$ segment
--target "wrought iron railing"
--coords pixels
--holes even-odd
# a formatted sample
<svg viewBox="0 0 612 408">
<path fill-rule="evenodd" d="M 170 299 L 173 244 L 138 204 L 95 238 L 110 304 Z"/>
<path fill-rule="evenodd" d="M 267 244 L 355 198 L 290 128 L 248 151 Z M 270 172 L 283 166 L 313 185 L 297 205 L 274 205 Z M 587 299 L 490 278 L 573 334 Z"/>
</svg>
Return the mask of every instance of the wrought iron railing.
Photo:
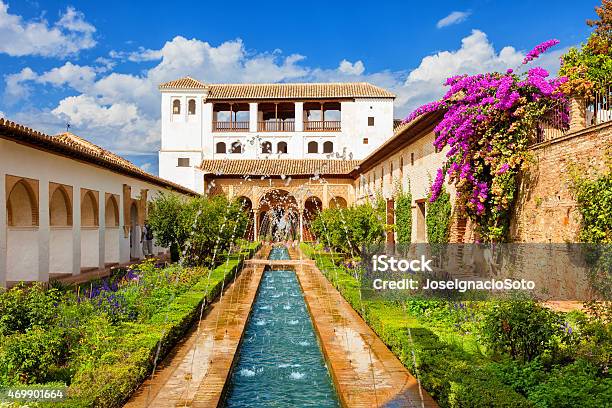
<svg viewBox="0 0 612 408">
<path fill-rule="evenodd" d="M 608 84 L 608 85 L 601 87 L 596 91 L 591 94 L 591 96 L 586 98 L 586 126 L 589 127 L 612 121 L 612 83 Z"/>
<path fill-rule="evenodd" d="M 564 136 L 569 130 L 570 111 L 569 105 L 564 102 L 559 102 L 551 109 L 550 109 L 546 115 L 537 122 L 535 132 L 535 143 L 540 143 Z"/>
</svg>

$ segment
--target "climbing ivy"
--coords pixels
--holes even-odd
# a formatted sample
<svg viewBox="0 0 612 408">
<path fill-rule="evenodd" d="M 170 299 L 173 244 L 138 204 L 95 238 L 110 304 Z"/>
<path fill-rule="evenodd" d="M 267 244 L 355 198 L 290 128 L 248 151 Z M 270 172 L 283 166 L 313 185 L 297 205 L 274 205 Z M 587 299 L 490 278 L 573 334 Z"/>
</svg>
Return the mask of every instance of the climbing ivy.
<svg viewBox="0 0 612 408">
<path fill-rule="evenodd" d="M 395 225 L 397 236 L 397 242 L 400 244 L 408 244 L 411 242 L 412 220 L 412 193 L 411 195 L 410 184 L 405 192 L 400 184 L 397 189 L 395 204 Z"/>
<path fill-rule="evenodd" d="M 607 172 L 598 176 L 591 178 L 585 176 L 584 171 L 575 165 L 570 167 L 571 184 L 577 204 L 578 210 L 581 215 L 582 220 L 578 238 L 580 242 L 606 244 L 612 244 L 612 160 L 610 160 Z"/>
<path fill-rule="evenodd" d="M 612 276 L 610 272 L 612 266 L 612 158 L 608 164 L 608 170 L 604 174 L 591 178 L 587 177 L 576 165 L 570 167 L 571 184 L 577 204 L 577 208 L 582 218 L 580 230 L 578 234 L 578 240 L 586 244 L 584 250 L 585 259 L 589 267 L 588 278 L 593 289 L 606 298 L 612 297 Z"/>
<path fill-rule="evenodd" d="M 451 210 L 450 195 L 443 186 L 437 199 L 433 202 L 429 201 L 426 213 L 426 222 L 428 242 L 431 244 L 443 244 L 448 243 L 451 214 Z"/>
</svg>

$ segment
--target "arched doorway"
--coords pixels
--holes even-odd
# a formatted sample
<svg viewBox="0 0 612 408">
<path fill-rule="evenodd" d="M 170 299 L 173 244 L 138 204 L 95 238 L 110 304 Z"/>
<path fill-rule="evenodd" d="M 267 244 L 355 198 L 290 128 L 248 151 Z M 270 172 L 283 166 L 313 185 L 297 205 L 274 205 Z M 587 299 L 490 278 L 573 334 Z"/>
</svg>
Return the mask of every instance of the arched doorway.
<svg viewBox="0 0 612 408">
<path fill-rule="evenodd" d="M 50 230 L 49 249 L 49 273 L 56 273 L 71 274 L 73 267 L 73 234 L 72 227 L 73 223 L 72 200 L 72 187 L 53 183 L 50 183 L 49 190 L 50 194 L 49 207 Z"/>
<path fill-rule="evenodd" d="M 303 219 L 303 241 L 313 241 L 315 237 L 312 234 L 310 230 L 310 225 L 316 216 L 322 209 L 322 200 L 315 196 L 312 196 L 307 198 L 304 204 Z"/>
<path fill-rule="evenodd" d="M 287 240 L 296 240 L 299 236 L 299 214 L 297 200 L 288 191 L 280 189 L 276 189 L 267 192 L 260 200 L 258 211 L 258 236 L 267 239 L 276 241 Z"/>
<path fill-rule="evenodd" d="M 105 255 L 104 260 L 105 264 L 111 263 L 109 264 L 119 263 L 119 257 L 120 235 L 119 227 L 120 223 L 119 216 L 119 209 L 118 196 L 112 194 L 106 193 L 105 202 Z"/>
<path fill-rule="evenodd" d="M 100 265 L 100 251 L 99 220 L 98 191 L 82 189 L 81 208 L 81 268 L 98 268 Z"/>
<path fill-rule="evenodd" d="M 335 196 L 337 197 L 332 197 L 332 198 L 329 203 L 329 208 L 347 208 L 347 202 L 344 198 Z"/>
<path fill-rule="evenodd" d="M 6 281 L 9 282 L 38 280 L 39 267 L 38 224 L 39 213 L 38 208 L 38 181 L 30 179 L 6 176 L 7 198 L 6 204 L 7 218 L 7 270 Z"/>
</svg>

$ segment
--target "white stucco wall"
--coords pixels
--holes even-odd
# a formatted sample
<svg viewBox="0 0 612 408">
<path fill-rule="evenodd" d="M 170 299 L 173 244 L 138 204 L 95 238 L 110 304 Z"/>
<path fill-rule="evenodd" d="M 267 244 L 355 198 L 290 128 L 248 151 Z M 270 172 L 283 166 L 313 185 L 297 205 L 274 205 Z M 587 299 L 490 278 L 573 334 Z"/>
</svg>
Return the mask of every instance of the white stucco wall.
<svg viewBox="0 0 612 408">
<path fill-rule="evenodd" d="M 49 273 L 66 273 L 79 274 L 84 267 L 103 267 L 107 263 L 125 263 L 130 261 L 130 241 L 124 234 L 123 191 L 123 184 L 131 186 L 131 198 L 138 200 L 142 190 L 148 190 L 147 197 L 150 201 L 161 191 L 162 187 L 134 178 L 119 174 L 98 166 L 81 162 L 2 139 L 0 139 L 0 202 L 6 203 L 8 198 L 5 184 L 7 175 L 38 180 L 39 190 L 39 227 L 8 227 L 7 222 L 7 210 L 5 206 L 0 212 L 0 286 L 8 282 L 38 280 L 47 281 Z M 73 226 L 58 228 L 49 226 L 49 182 L 72 186 L 72 194 Z M 97 191 L 99 199 L 99 227 L 81 227 L 81 188 Z M 110 193 L 119 197 L 119 227 L 105 228 L 105 193 Z M 138 257 L 142 257 L 142 250 L 137 250 Z"/>
<path fill-rule="evenodd" d="M 50 260 L 49 263 L 49 273 L 72 273 L 73 242 L 72 237 L 72 227 L 52 227 L 50 232 L 49 251 Z"/>
<path fill-rule="evenodd" d="M 120 229 L 117 227 L 106 227 L 105 232 L 105 263 L 120 263 Z"/>
<path fill-rule="evenodd" d="M 10 227 L 7 232 L 7 274 L 6 281 L 33 281 L 38 280 L 39 270 L 39 265 L 38 258 L 39 254 L 38 237 L 38 228 L 30 228 Z"/>
</svg>

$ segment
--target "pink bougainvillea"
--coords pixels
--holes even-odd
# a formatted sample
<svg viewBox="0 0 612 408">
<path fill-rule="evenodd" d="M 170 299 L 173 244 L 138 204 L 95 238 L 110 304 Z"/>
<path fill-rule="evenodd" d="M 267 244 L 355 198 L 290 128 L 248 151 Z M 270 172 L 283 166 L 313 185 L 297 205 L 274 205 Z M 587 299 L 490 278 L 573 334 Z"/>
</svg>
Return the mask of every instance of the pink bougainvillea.
<svg viewBox="0 0 612 408">
<path fill-rule="evenodd" d="M 473 75 L 460 75 L 448 78 L 445 84 L 449 89 L 442 99 L 422 106 L 410 114 L 404 121 L 408 122 L 424 114 L 441 109 L 445 110 L 444 116 L 435 129 L 437 137 L 433 144 L 440 150 L 448 146 L 446 163 L 438 172 L 430 191 L 430 201 L 436 201 L 446 178 L 455 185 L 457 192 L 457 209 L 475 221 L 482 239 L 486 241 L 501 241 L 507 232 L 509 215 L 516 191 L 517 175 L 527 164 L 527 148 L 537 123 L 566 105 L 566 97 L 558 90 L 565 78 L 548 79 L 549 74 L 544 68 L 531 68 L 526 74 L 519 75 L 510 69 L 503 73 L 497 72 Z M 528 53 L 525 61 L 529 62 L 557 43 L 556 39 L 541 44 Z M 560 127 L 568 126 L 568 113 L 562 109 Z"/>
</svg>

